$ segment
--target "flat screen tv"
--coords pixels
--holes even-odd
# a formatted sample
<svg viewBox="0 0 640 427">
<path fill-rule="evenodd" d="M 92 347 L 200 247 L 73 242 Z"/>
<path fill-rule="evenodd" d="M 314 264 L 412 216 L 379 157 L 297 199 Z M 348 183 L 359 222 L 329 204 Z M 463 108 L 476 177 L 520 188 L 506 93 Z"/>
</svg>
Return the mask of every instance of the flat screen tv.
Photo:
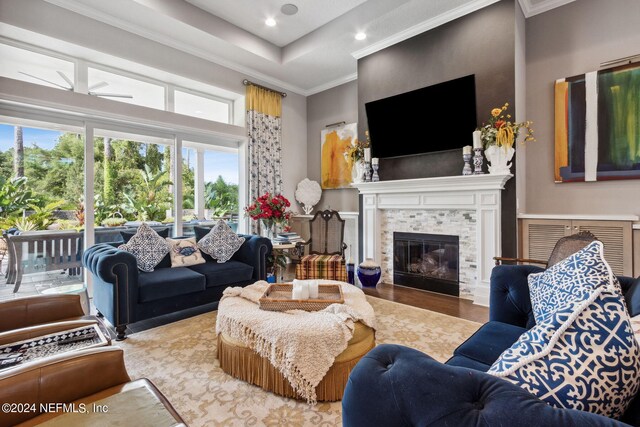
<svg viewBox="0 0 640 427">
<path fill-rule="evenodd" d="M 365 106 L 371 143 L 371 157 L 385 158 L 412 155 L 440 151 L 459 149 L 466 145 L 472 145 L 472 132 L 477 128 L 475 84 L 474 74 L 412 91 L 366 103 Z"/>
</svg>

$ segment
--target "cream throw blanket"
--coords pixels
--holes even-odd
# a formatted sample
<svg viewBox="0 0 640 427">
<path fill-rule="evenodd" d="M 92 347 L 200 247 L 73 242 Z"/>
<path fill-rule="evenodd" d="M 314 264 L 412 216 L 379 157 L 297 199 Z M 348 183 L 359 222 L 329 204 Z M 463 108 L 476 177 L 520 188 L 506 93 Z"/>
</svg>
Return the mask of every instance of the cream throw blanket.
<svg viewBox="0 0 640 427">
<path fill-rule="evenodd" d="M 321 311 L 311 312 L 292 310 L 284 312 L 273 312 L 259 309 L 257 302 L 269 285 L 266 281 L 259 281 L 246 287 L 230 287 L 225 290 L 218 309 L 216 328 L 216 334 L 222 333 L 241 342 L 263 357 L 267 358 L 283 375 L 291 384 L 294 390 L 310 404 L 316 404 L 316 394 L 315 389 L 333 364 L 336 357 L 347 348 L 348 342 L 353 336 L 355 322 L 360 321 L 371 328 L 375 328 L 375 317 L 373 309 L 367 301 L 363 292 L 355 286 L 328 280 L 321 280 L 320 284 L 333 283 L 342 284 L 345 304 L 334 304 Z"/>
</svg>

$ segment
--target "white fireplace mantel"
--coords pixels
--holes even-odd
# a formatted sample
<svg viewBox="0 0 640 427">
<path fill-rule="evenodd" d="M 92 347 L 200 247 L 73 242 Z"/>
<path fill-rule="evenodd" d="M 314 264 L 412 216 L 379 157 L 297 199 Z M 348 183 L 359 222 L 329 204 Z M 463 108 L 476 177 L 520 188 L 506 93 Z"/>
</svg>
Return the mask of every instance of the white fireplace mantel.
<svg viewBox="0 0 640 427">
<path fill-rule="evenodd" d="M 381 233 L 381 210 L 388 209 L 431 210 L 463 209 L 475 211 L 476 223 L 475 231 L 477 248 L 476 259 L 477 272 L 475 282 L 473 299 L 476 304 L 489 305 L 489 277 L 494 264 L 493 257 L 501 253 L 501 193 L 505 184 L 513 175 L 500 175 L 484 174 L 480 175 L 441 177 L 372 182 L 353 184 L 363 196 L 362 209 L 363 234 L 362 238 L 364 258 L 372 258 L 380 263 L 381 257 L 380 237 Z"/>
</svg>

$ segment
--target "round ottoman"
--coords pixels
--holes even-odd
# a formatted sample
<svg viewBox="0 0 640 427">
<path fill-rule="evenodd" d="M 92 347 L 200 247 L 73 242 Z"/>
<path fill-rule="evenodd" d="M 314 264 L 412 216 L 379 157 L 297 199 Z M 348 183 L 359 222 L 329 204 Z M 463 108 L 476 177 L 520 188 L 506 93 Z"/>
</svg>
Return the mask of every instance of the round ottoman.
<svg viewBox="0 0 640 427">
<path fill-rule="evenodd" d="M 300 398 L 290 384 L 278 370 L 272 365 L 268 359 L 262 357 L 240 342 L 229 337 L 224 334 L 219 334 L 217 344 L 217 357 L 221 367 L 224 372 L 234 377 L 261 387 L 265 390 L 285 397 Z M 356 322 L 353 336 L 345 350 L 337 356 L 332 366 L 316 388 L 317 401 L 336 401 L 341 400 L 351 371 L 363 355 L 376 346 L 374 330 L 359 322 Z"/>
</svg>

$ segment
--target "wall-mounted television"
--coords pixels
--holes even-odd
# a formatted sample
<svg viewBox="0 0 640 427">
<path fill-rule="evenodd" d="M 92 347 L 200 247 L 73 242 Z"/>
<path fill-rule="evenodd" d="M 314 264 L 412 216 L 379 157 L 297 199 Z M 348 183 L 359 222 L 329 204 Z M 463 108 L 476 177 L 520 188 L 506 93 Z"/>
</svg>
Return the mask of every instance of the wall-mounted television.
<svg viewBox="0 0 640 427">
<path fill-rule="evenodd" d="M 477 127 L 475 81 L 474 75 L 469 75 L 401 94 L 366 103 L 365 107 L 371 144 L 372 157 L 385 158 L 412 155 L 440 151 L 459 149 L 466 145 L 472 145 L 472 133 Z"/>
</svg>

